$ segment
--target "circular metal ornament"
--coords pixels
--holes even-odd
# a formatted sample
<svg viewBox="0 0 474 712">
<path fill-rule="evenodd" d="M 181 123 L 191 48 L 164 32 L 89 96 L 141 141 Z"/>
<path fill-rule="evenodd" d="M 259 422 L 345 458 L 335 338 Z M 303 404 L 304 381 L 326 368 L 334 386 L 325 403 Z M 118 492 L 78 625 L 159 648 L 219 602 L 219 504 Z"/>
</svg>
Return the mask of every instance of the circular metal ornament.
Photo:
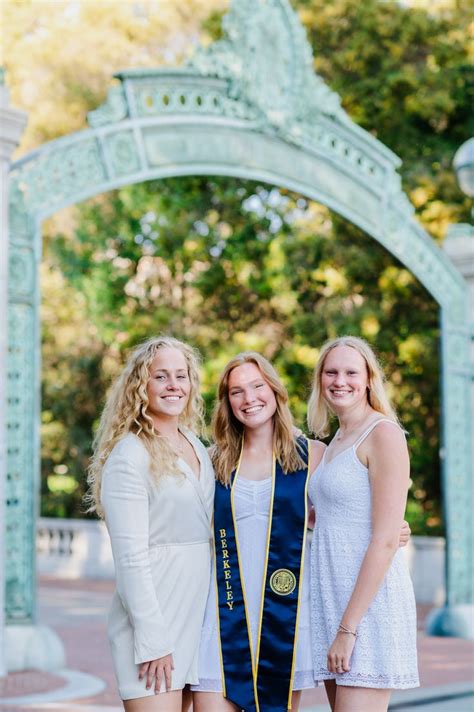
<svg viewBox="0 0 474 712">
<path fill-rule="evenodd" d="M 296 589 L 296 577 L 289 569 L 279 569 L 274 571 L 270 578 L 270 582 L 269 582 L 271 590 L 278 595 L 284 596 L 289 595 Z"/>
</svg>

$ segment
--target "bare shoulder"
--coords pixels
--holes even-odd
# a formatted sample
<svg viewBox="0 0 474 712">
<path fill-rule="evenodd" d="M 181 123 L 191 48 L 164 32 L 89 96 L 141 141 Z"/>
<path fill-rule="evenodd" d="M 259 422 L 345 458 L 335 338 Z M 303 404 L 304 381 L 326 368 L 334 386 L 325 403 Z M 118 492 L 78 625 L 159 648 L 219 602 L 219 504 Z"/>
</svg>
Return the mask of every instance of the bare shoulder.
<svg viewBox="0 0 474 712">
<path fill-rule="evenodd" d="M 321 460 L 323 455 L 326 448 L 326 445 L 320 441 L 308 439 L 310 447 L 310 462 L 313 472 Z"/>
<path fill-rule="evenodd" d="M 394 452 L 407 452 L 407 444 L 405 434 L 402 429 L 397 423 L 390 421 L 384 421 L 379 423 L 373 429 L 367 439 L 367 448 L 373 454 L 387 455 Z"/>
<path fill-rule="evenodd" d="M 380 424 L 379 422 L 372 431 L 367 439 L 373 443 L 376 447 L 397 446 L 406 448 L 407 441 L 406 440 L 405 434 L 400 426 L 395 422 L 388 420 L 383 420 Z"/>
</svg>

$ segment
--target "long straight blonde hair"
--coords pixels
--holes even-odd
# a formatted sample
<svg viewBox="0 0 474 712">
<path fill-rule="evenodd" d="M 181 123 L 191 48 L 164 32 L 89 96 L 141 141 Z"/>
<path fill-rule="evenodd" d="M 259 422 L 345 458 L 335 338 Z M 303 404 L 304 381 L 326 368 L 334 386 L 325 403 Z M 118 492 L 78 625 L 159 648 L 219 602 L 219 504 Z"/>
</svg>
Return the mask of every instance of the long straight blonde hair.
<svg viewBox="0 0 474 712">
<path fill-rule="evenodd" d="M 326 437 L 330 431 L 330 418 L 334 414 L 324 398 L 321 387 L 321 378 L 324 367 L 325 361 L 330 351 L 339 346 L 345 346 L 355 349 L 364 359 L 366 365 L 368 382 L 367 389 L 367 399 L 370 406 L 376 411 L 399 424 L 398 418 L 386 392 L 384 374 L 375 354 L 370 345 L 363 339 L 353 336 L 343 336 L 326 342 L 323 346 L 315 368 L 311 394 L 308 402 L 307 419 L 309 429 L 317 438 Z"/>
<path fill-rule="evenodd" d="M 147 386 L 150 376 L 150 366 L 160 348 L 173 348 L 179 350 L 184 356 L 187 366 L 190 383 L 190 392 L 187 404 L 179 419 L 179 424 L 201 434 L 203 426 L 203 402 L 199 389 L 199 353 L 190 346 L 170 336 L 157 336 L 149 339 L 136 348 L 130 355 L 123 370 L 110 389 L 93 444 L 93 455 L 88 471 L 89 490 L 85 497 L 89 512 L 96 511 L 99 515 L 103 516 L 100 500 L 101 478 L 104 465 L 116 443 L 128 433 L 133 433 L 141 439 L 150 456 L 150 473 L 157 482 L 162 473 L 181 475 L 177 462 L 177 456 L 167 439 L 159 434 L 154 427 L 152 418 L 147 411 L 148 403 Z"/>
<path fill-rule="evenodd" d="M 300 454 L 293 427 L 293 420 L 288 404 L 288 392 L 280 380 L 276 371 L 267 359 L 257 352 L 248 351 L 240 353 L 229 361 L 219 379 L 217 399 L 214 409 L 212 421 L 212 429 L 214 444 L 210 451 L 217 478 L 222 484 L 229 485 L 232 471 L 237 465 L 242 447 L 244 432 L 244 425 L 234 416 L 229 399 L 229 375 L 237 367 L 247 363 L 254 363 L 260 371 L 264 380 L 268 383 L 274 393 L 277 405 L 273 420 L 273 451 L 284 472 L 292 472 L 305 466 Z"/>
</svg>

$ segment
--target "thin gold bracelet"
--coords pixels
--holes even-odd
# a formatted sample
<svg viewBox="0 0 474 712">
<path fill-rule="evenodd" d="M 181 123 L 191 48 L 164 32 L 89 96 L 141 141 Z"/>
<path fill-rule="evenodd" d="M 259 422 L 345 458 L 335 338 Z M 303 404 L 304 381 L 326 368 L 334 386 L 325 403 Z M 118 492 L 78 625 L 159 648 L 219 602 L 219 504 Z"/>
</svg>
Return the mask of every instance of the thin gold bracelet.
<svg viewBox="0 0 474 712">
<path fill-rule="evenodd" d="M 359 636 L 358 635 L 357 632 L 351 630 L 347 628 L 341 624 L 339 624 L 338 631 L 339 632 L 340 632 L 353 635 L 355 637 Z"/>
</svg>

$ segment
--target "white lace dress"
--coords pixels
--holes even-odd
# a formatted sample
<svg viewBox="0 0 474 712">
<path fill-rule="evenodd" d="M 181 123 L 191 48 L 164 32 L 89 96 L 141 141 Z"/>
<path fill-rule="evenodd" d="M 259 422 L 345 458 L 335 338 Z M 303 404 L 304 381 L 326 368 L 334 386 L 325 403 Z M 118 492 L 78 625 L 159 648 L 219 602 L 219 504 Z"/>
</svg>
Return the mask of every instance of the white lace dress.
<svg viewBox="0 0 474 712">
<path fill-rule="evenodd" d="M 351 671 L 340 674 L 330 673 L 327 669 L 327 652 L 335 637 L 337 629 L 354 588 L 361 564 L 369 544 L 371 533 L 371 491 L 367 468 L 361 463 L 356 454 L 357 448 L 380 420 L 368 429 L 354 445 L 341 452 L 326 464 L 326 453 L 310 480 L 309 495 L 316 511 L 316 527 L 313 535 L 311 553 L 311 615 L 314 671 L 316 680 L 335 679 L 338 685 L 390 689 L 412 688 L 419 686 L 416 641 L 416 610 L 413 589 L 403 549 L 397 551 L 381 586 L 358 627 L 358 634 L 351 660 Z"/>
<path fill-rule="evenodd" d="M 249 615 L 253 649 L 255 653 L 260 611 L 263 572 L 264 568 L 271 493 L 271 478 L 259 481 L 248 480 L 240 475 L 235 486 L 234 497 L 237 529 Z M 199 685 L 192 686 L 192 690 L 206 692 L 222 692 L 222 686 L 218 646 L 215 586 L 211 584 L 206 609 L 201 639 L 198 667 Z M 315 687 L 312 665 L 310 630 L 309 568 L 305 565 L 300 608 L 296 664 L 295 669 L 294 690 L 306 689 Z M 309 563 L 309 544 L 305 553 L 305 561 Z"/>
</svg>

